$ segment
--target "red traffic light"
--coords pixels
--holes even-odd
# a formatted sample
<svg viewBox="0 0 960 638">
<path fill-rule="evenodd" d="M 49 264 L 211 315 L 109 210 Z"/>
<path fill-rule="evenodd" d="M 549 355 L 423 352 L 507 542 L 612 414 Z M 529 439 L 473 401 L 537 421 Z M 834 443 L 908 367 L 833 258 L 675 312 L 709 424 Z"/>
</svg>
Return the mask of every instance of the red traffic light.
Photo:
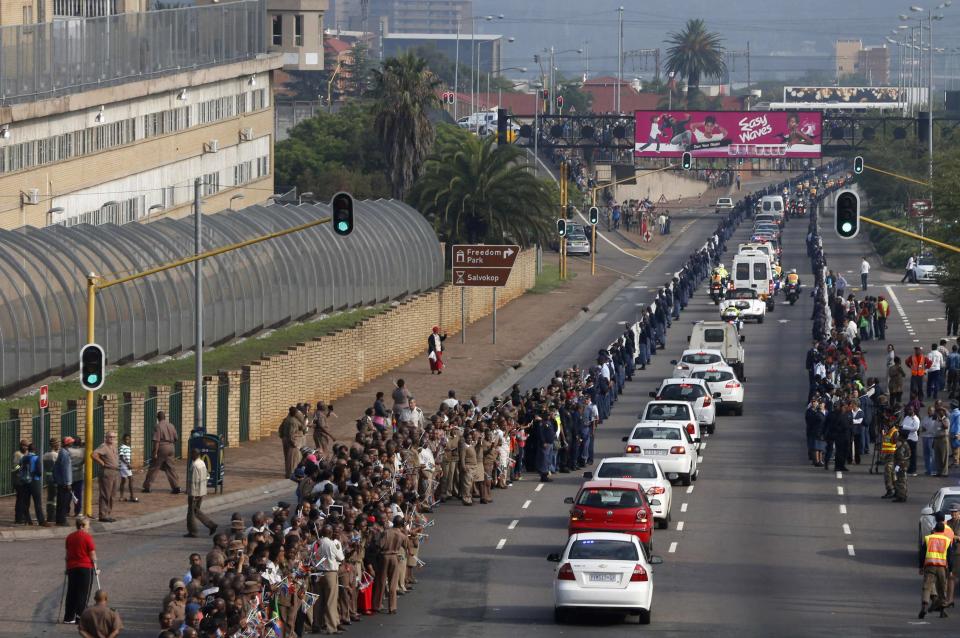
<svg viewBox="0 0 960 638">
<path fill-rule="evenodd" d="M 562 95 L 558 95 L 556 98 L 556 104 L 558 108 L 562 108 L 564 104 L 564 99 Z"/>
<path fill-rule="evenodd" d="M 542 92 L 542 96 L 544 100 L 548 100 L 549 98 L 549 90 L 545 89 Z"/>
</svg>

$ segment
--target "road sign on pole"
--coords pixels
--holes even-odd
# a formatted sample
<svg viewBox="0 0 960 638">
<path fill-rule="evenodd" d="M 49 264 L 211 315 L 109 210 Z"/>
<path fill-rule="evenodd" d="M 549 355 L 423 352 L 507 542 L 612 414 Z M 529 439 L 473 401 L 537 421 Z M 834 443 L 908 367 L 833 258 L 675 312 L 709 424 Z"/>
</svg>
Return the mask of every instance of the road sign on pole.
<svg viewBox="0 0 960 638">
<path fill-rule="evenodd" d="M 47 409 L 49 404 L 48 385 L 41 385 L 39 393 L 39 409 L 43 410 Z"/>
<path fill-rule="evenodd" d="M 453 263 L 453 268 L 469 268 L 473 269 L 484 268 L 502 268 L 511 269 L 519 253 L 519 245 L 492 245 L 476 244 L 474 245 L 454 245 L 452 249 Z"/>
<path fill-rule="evenodd" d="M 473 244 L 471 245 L 453 245 L 452 250 L 452 284 L 461 288 L 461 343 L 465 342 L 465 327 L 463 318 L 465 314 L 465 287 L 493 287 L 493 343 L 496 343 L 496 287 L 505 286 L 520 250 L 519 245 L 497 245 Z"/>
<path fill-rule="evenodd" d="M 915 218 L 928 218 L 933 216 L 933 212 L 932 201 L 929 199 L 911 199 L 909 202 L 909 216 Z"/>
</svg>

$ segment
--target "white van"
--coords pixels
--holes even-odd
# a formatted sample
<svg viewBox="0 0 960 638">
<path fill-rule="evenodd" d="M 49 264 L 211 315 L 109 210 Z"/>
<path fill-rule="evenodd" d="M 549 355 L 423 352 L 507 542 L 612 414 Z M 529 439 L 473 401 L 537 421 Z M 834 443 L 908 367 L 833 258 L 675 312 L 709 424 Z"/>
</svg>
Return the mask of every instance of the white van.
<svg viewBox="0 0 960 638">
<path fill-rule="evenodd" d="M 778 195 L 772 196 L 763 196 L 761 200 L 761 213 L 775 213 L 779 215 L 783 215 L 785 210 L 784 199 L 782 196 Z"/>
<path fill-rule="evenodd" d="M 739 334 L 735 326 L 731 323 L 720 321 L 699 321 L 693 325 L 692 333 L 688 339 L 688 349 L 701 350 L 715 350 L 721 352 L 725 361 L 734 369 L 740 381 L 746 381 L 743 369 L 745 353 L 742 343 L 746 338 Z"/>
<path fill-rule="evenodd" d="M 764 300 L 768 311 L 772 312 L 774 308 L 774 294 L 775 290 L 774 273 L 771 260 L 767 254 L 758 250 L 747 249 L 737 254 L 734 258 L 731 274 L 735 288 L 746 288 L 755 290 L 760 298 Z"/>
</svg>

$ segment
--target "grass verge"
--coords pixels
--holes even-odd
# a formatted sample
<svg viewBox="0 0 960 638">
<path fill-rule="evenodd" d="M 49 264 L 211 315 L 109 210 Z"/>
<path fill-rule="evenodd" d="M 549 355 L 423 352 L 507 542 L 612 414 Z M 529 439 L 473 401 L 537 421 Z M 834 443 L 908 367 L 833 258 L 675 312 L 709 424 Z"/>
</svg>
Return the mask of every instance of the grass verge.
<svg viewBox="0 0 960 638">
<path fill-rule="evenodd" d="M 559 278 L 559 268 L 557 264 L 549 263 L 543 263 L 541 272 L 536 276 L 536 285 L 527 292 L 535 294 L 544 294 L 549 293 L 565 283 L 565 281 Z M 576 277 L 576 273 L 572 268 L 568 268 L 568 281 Z"/>
<path fill-rule="evenodd" d="M 366 319 L 389 310 L 389 304 L 347 311 L 318 320 L 278 329 L 260 338 L 252 337 L 238 343 L 223 345 L 203 354 L 204 375 L 214 375 L 220 370 L 237 369 L 266 355 L 278 353 L 298 344 L 340 330 L 354 327 Z M 171 360 L 160 363 L 140 365 L 130 364 L 108 371 L 105 384 L 99 393 L 120 395 L 124 392 L 147 392 L 150 385 L 171 385 L 175 382 L 193 378 L 194 374 L 195 358 L 191 355 L 181 359 Z M 67 400 L 82 398 L 85 394 L 78 381 L 71 379 L 50 383 L 50 400 L 61 401 L 65 410 Z M 36 395 L 29 395 L 0 401 L 0 420 L 7 419 L 12 408 L 32 408 L 35 413 L 38 408 Z"/>
</svg>

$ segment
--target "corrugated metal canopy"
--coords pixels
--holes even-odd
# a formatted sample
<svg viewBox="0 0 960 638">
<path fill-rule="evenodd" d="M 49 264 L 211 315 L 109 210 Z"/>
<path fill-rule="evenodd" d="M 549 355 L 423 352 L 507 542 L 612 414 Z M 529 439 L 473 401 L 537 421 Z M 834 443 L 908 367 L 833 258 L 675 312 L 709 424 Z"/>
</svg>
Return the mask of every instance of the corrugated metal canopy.
<svg viewBox="0 0 960 638">
<path fill-rule="evenodd" d="M 204 263 L 205 344 L 210 345 L 276 325 L 330 311 L 378 303 L 431 289 L 444 281 L 443 259 L 433 227 L 415 210 L 397 200 L 355 201 L 356 228 L 349 237 L 339 237 L 325 224 L 212 258 Z M 56 226 L 0 232 L 0 386 L 5 395 L 47 376 L 66 374 L 76 368 L 80 348 L 86 340 L 86 273 L 93 272 L 108 279 L 134 273 L 193 254 L 193 219 L 189 218 L 164 219 L 149 224 Z M 96 336 L 113 364 L 191 349 L 194 343 L 193 268 L 185 266 L 101 291 L 98 295 Z M 204 250 L 212 249 L 306 223 L 331 214 L 327 204 L 255 206 L 203 216 Z"/>
</svg>

